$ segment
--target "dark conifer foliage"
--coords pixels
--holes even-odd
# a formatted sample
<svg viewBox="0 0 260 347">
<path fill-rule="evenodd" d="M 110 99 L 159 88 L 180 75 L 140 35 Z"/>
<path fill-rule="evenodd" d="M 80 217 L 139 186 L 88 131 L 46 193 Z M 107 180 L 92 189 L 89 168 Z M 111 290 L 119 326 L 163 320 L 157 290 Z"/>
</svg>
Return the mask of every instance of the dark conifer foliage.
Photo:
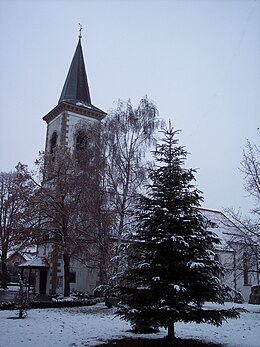
<svg viewBox="0 0 260 347">
<path fill-rule="evenodd" d="M 179 132 L 171 129 L 163 131 L 163 139 L 154 152 L 154 157 L 157 164 L 150 174 L 151 183 L 147 188 L 147 194 L 140 197 L 135 212 L 136 224 L 132 239 L 129 243 L 128 252 L 129 269 L 121 275 L 118 293 L 121 301 L 118 312 L 120 316 L 129 321 L 137 332 L 148 332 L 163 327 L 168 328 L 168 334 L 169 338 L 174 338 L 174 323 L 178 321 L 186 322 L 193 321 L 199 323 L 206 322 L 220 326 L 224 318 L 236 318 L 240 315 L 235 309 L 225 310 L 204 309 L 203 305 L 206 301 L 223 304 L 229 289 L 218 280 L 222 274 L 222 268 L 218 262 L 214 260 L 214 247 L 219 241 L 215 234 L 207 229 L 212 224 L 200 214 L 198 208 L 202 199 L 201 193 L 193 183 L 195 170 L 185 168 L 184 163 L 187 153 L 184 147 L 178 145 L 176 136 Z"/>
</svg>

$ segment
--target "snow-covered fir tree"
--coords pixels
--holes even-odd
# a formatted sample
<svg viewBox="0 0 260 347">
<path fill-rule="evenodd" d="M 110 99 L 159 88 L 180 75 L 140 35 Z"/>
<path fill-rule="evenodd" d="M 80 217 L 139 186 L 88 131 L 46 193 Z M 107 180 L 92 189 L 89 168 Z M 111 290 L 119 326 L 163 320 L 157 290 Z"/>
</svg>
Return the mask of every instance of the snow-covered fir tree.
<svg viewBox="0 0 260 347">
<path fill-rule="evenodd" d="M 151 183 L 148 187 L 146 195 L 141 196 L 137 204 L 135 215 L 136 224 L 132 239 L 129 243 L 128 252 L 128 270 L 121 275 L 118 287 L 118 292 L 120 299 L 118 314 L 131 323 L 135 331 L 142 332 L 156 330 L 160 327 L 168 328 L 168 338 L 174 338 L 174 323 L 179 321 L 186 322 L 192 321 L 199 323 L 206 322 L 217 325 L 221 325 L 223 319 L 239 317 L 239 313 L 234 309 L 223 310 L 203 308 L 204 302 L 224 303 L 229 289 L 218 280 L 223 273 L 220 265 L 214 258 L 214 247 L 219 241 L 215 234 L 207 230 L 211 223 L 202 216 L 198 210 L 202 198 L 201 193 L 193 183 L 195 170 L 185 168 L 184 163 L 187 153 L 184 147 L 178 145 L 176 136 L 179 132 L 172 129 L 163 131 L 162 143 L 157 145 L 154 155 L 156 166 L 150 173 Z"/>
</svg>

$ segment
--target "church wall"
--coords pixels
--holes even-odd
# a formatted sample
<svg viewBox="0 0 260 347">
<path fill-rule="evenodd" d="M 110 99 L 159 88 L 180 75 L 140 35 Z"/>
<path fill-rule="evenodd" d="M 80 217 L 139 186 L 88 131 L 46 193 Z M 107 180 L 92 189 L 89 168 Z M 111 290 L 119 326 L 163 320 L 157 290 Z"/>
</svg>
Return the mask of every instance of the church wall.
<svg viewBox="0 0 260 347">
<path fill-rule="evenodd" d="M 225 272 L 224 278 L 222 279 L 224 283 L 241 293 L 245 301 L 248 302 L 252 285 L 258 284 L 258 280 L 255 272 L 257 268 L 257 262 L 252 252 L 242 240 L 239 227 L 238 229 L 222 212 L 204 209 L 200 209 L 200 212 L 209 220 L 211 221 L 216 225 L 210 230 L 218 236 L 221 242 L 216 248 L 216 254 L 218 255 L 220 263 L 224 266 Z"/>
<path fill-rule="evenodd" d="M 88 267 L 73 259 L 71 263 L 71 267 L 70 271 L 75 273 L 75 282 L 70 282 L 70 287 L 71 291 L 74 290 L 82 292 L 85 292 L 91 295 L 92 295 L 94 294 L 94 290 L 96 287 L 98 283 L 99 276 L 98 275 L 98 270 L 95 268 Z"/>
<path fill-rule="evenodd" d="M 257 277 L 255 272 L 249 271 L 252 270 L 256 270 L 256 261 L 255 263 L 253 262 L 255 266 L 255 268 L 252 263 L 252 259 L 248 253 L 248 255 L 246 259 L 247 266 L 247 270 L 243 261 L 244 257 L 244 253 L 247 249 L 245 244 L 244 247 L 241 247 L 241 244 L 237 243 L 234 242 L 232 245 L 235 251 L 236 273 L 236 287 L 238 291 L 240 291 L 245 301 L 248 302 L 251 291 L 251 286 L 257 284 Z"/>
<path fill-rule="evenodd" d="M 70 270 L 72 276 L 70 284 L 70 290 L 73 291 L 74 290 L 87 293 L 91 295 L 94 295 L 94 290 L 98 284 L 99 277 L 98 274 L 98 269 L 90 264 L 87 266 L 83 264 L 75 259 L 71 259 Z M 54 249 L 52 244 L 46 244 L 38 247 L 38 256 L 46 257 L 51 267 L 47 270 L 47 279 L 46 294 L 63 294 L 64 276 L 63 261 L 61 257 L 58 258 L 55 265 L 55 260 L 52 253 Z M 36 287 L 35 285 L 36 292 L 39 292 L 40 274 L 37 270 L 36 279 Z"/>
<path fill-rule="evenodd" d="M 217 250 L 216 252 L 218 256 L 218 260 L 223 267 L 224 267 L 225 275 L 223 279 L 222 280 L 225 284 L 229 286 L 230 288 L 235 289 L 236 285 L 234 279 L 234 271 L 233 273 L 234 265 L 234 253 L 235 252 L 231 251 L 220 249 L 221 250 Z"/>
<path fill-rule="evenodd" d="M 251 291 L 251 285 L 257 284 L 257 280 L 256 275 L 252 272 L 248 271 L 248 284 L 245 284 L 244 272 L 241 266 L 241 255 L 238 251 L 232 250 L 234 251 L 228 250 L 223 249 L 221 250 L 217 250 L 218 258 L 222 266 L 224 267 L 225 275 L 222 281 L 231 288 L 241 293 L 243 298 L 245 302 L 248 302 Z M 234 247 L 235 249 L 235 244 Z"/>
</svg>

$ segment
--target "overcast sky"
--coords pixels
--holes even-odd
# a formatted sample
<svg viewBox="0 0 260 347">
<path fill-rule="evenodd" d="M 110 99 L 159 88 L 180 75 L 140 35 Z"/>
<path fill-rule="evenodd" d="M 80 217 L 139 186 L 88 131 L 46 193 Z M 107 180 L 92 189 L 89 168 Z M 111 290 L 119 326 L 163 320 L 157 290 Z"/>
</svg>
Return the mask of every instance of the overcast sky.
<svg viewBox="0 0 260 347">
<path fill-rule="evenodd" d="M 39 151 L 44 149 L 46 125 L 41 118 L 56 106 L 78 41 L 78 22 L 83 26 L 82 41 L 92 101 L 94 105 L 106 111 L 113 107 L 113 102 L 120 98 L 124 100 L 131 99 L 134 106 L 146 94 L 155 102 L 163 119 L 172 121 L 174 127 L 182 130 L 179 141 L 191 153 L 186 165 L 198 169 L 197 182 L 199 189 L 203 191 L 205 199 L 203 207 L 217 209 L 234 206 L 245 211 L 252 206 L 243 188 L 243 176 L 238 170 L 246 140 L 259 142 L 260 112 L 260 0 L 167 0 L 106 0 L 73 0 L 0 0 L 0 89 L 0 171 L 13 170 L 18 160 L 32 167 Z"/>
</svg>

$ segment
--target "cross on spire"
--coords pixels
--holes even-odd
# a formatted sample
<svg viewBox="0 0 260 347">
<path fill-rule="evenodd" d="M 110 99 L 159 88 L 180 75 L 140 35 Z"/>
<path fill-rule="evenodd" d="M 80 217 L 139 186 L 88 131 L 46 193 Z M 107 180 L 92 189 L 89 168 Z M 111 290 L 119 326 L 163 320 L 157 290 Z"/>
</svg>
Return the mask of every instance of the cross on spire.
<svg viewBox="0 0 260 347">
<path fill-rule="evenodd" d="M 79 23 L 78 23 L 80 27 L 79 30 L 79 39 L 83 38 L 82 37 L 82 36 L 81 32 L 83 28 L 81 24 Z"/>
</svg>

